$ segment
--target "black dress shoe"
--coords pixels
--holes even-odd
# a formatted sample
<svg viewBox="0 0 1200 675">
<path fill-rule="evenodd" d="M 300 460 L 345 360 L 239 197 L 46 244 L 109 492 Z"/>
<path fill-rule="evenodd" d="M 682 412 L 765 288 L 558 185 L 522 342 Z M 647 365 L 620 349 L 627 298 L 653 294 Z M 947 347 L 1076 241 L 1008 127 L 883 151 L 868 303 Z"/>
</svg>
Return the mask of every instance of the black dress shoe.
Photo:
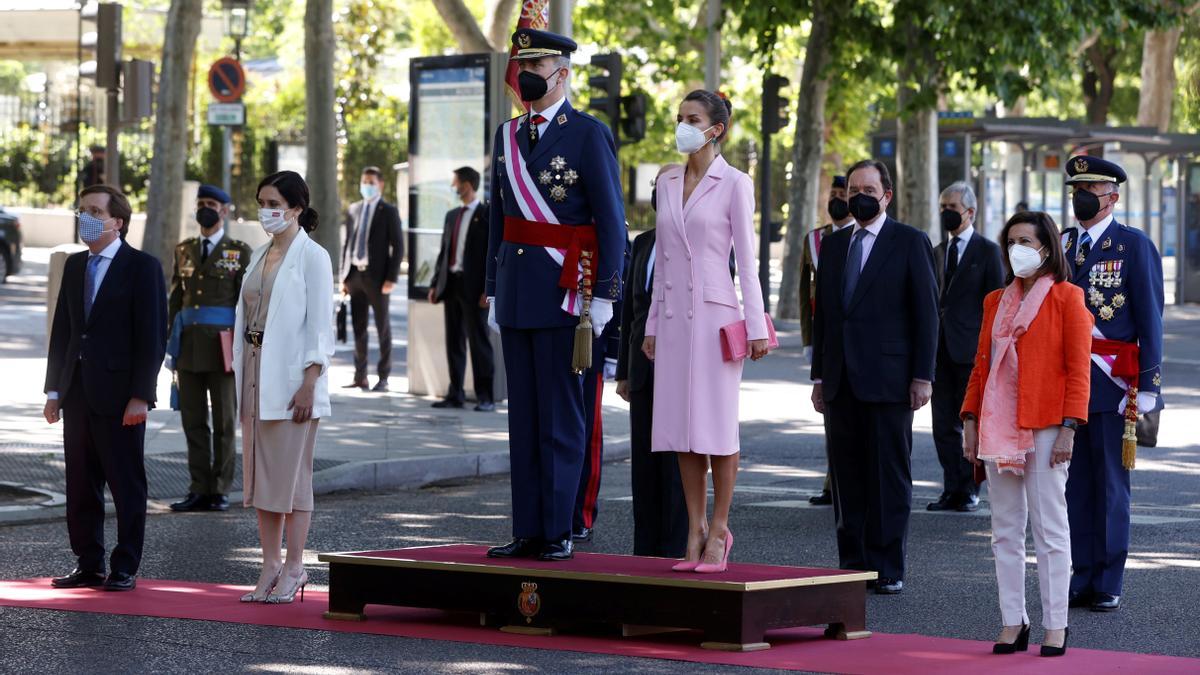
<svg viewBox="0 0 1200 675">
<path fill-rule="evenodd" d="M 1069 594 L 1069 608 L 1077 608 L 1090 607 L 1095 597 L 1095 593 L 1089 590 Z"/>
<path fill-rule="evenodd" d="M 820 494 L 812 496 L 808 500 L 811 505 L 823 506 L 832 505 L 832 496 L 830 491 L 822 491 Z"/>
<path fill-rule="evenodd" d="M 369 386 L 367 380 L 362 380 L 360 381 L 355 381 L 349 384 L 342 386 L 343 389 L 356 389 L 366 390 Z"/>
<path fill-rule="evenodd" d="M 186 512 L 208 510 L 210 502 L 209 496 L 195 493 L 189 493 L 183 500 L 170 504 L 170 510 L 177 512 Z"/>
<path fill-rule="evenodd" d="M 1117 611 L 1120 607 L 1120 596 L 1103 593 L 1096 593 L 1090 607 L 1091 611 L 1098 612 L 1108 612 Z"/>
<path fill-rule="evenodd" d="M 535 539 L 515 538 L 506 545 L 489 548 L 487 552 L 487 557 L 496 558 L 534 558 L 538 556 L 542 547 L 540 540 Z"/>
<path fill-rule="evenodd" d="M 136 578 L 134 575 L 122 572 L 111 572 L 102 584 L 105 591 L 128 591 L 133 590 L 136 586 Z"/>
<path fill-rule="evenodd" d="M 875 593 L 881 595 L 893 595 L 902 593 L 904 584 L 902 580 L 880 577 L 877 582 L 875 589 Z"/>
<path fill-rule="evenodd" d="M 1066 653 L 1067 645 L 1067 641 L 1069 637 L 1069 627 L 1064 628 L 1064 638 L 1062 646 L 1057 647 L 1042 645 L 1040 649 L 1040 656 L 1047 657 L 1061 656 Z"/>
<path fill-rule="evenodd" d="M 593 540 L 594 532 L 594 528 L 583 527 L 577 532 L 573 532 L 571 538 L 573 541 L 586 542 L 590 542 Z"/>
<path fill-rule="evenodd" d="M 463 402 L 450 399 L 443 399 L 432 404 L 432 407 L 438 409 L 445 409 L 449 408 L 460 409 L 464 407 Z"/>
<path fill-rule="evenodd" d="M 563 561 L 573 559 L 573 545 L 570 537 L 558 541 L 546 542 L 542 547 L 537 559 L 543 561 Z"/>
<path fill-rule="evenodd" d="M 954 509 L 959 512 L 975 512 L 979 507 L 979 497 L 976 495 L 966 495 L 958 501 Z"/>
<path fill-rule="evenodd" d="M 389 385 L 387 380 L 381 378 L 377 383 L 371 390 L 371 391 L 379 393 L 389 392 Z"/>
<path fill-rule="evenodd" d="M 230 503 L 227 495 L 217 494 L 212 496 L 211 494 L 208 509 L 212 511 L 227 511 L 230 507 Z"/>
<path fill-rule="evenodd" d="M 941 511 L 950 510 L 954 508 L 952 504 L 951 495 L 944 493 L 934 502 L 929 503 L 926 507 L 927 511 Z"/>
<path fill-rule="evenodd" d="M 88 571 L 77 568 L 65 576 L 53 578 L 51 582 L 52 587 L 57 588 L 72 588 L 93 587 L 102 586 L 105 580 L 105 576 L 102 572 Z"/>
<path fill-rule="evenodd" d="M 1027 624 L 1023 624 L 1020 632 L 1014 643 L 1010 643 L 998 642 L 993 644 L 993 654 L 1001 655 L 1027 651 L 1031 625 Z"/>
<path fill-rule="evenodd" d="M 484 412 L 491 412 L 495 411 L 496 407 L 494 402 L 488 401 L 484 401 L 478 403 L 474 408 L 475 411 Z"/>
</svg>

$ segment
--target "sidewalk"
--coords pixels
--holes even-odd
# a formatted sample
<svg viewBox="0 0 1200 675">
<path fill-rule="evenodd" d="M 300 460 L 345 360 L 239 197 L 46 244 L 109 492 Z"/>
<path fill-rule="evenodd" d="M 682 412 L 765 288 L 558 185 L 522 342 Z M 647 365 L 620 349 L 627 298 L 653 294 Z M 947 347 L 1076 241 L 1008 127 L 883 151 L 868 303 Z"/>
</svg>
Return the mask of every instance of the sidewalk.
<svg viewBox="0 0 1200 675">
<path fill-rule="evenodd" d="M 321 422 L 314 462 L 314 489 L 318 494 L 350 489 L 375 490 L 416 487 L 434 482 L 508 472 L 507 406 L 502 403 L 495 413 L 474 412 L 469 405 L 463 410 L 433 410 L 429 405 L 437 399 L 407 395 L 407 302 L 403 292 L 395 293 L 392 304 L 394 370 L 390 382 L 393 393 L 379 394 L 340 389 L 353 378 L 352 344 L 338 345 L 329 377 L 334 414 Z M 24 272 L 0 287 L 0 432 L 0 482 L 51 492 L 40 506 L 4 496 L 9 492 L 0 491 L 0 522 L 59 517 L 64 513 L 61 496 L 65 486 L 61 425 L 47 425 L 41 416 L 45 362 L 45 290 L 48 249 L 26 249 Z M 178 413 L 161 407 L 150 412 L 146 442 L 146 467 L 152 511 L 165 509 L 170 502 L 186 495 L 188 484 L 186 445 Z M 614 460 L 629 456 L 627 407 L 609 382 L 604 397 L 605 460 Z M 168 401 L 170 375 L 164 368 L 159 379 L 159 402 Z M 231 500 L 241 501 L 240 434 L 237 470 Z M 371 328 L 372 358 L 377 353 Z M 406 288 L 402 278 L 397 289 Z"/>
</svg>

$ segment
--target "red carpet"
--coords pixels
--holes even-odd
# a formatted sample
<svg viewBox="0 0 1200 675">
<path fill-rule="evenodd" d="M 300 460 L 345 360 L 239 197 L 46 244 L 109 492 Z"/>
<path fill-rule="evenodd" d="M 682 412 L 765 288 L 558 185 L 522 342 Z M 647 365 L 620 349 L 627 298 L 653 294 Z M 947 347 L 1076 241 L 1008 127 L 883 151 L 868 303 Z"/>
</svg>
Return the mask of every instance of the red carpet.
<svg viewBox="0 0 1200 675">
<path fill-rule="evenodd" d="M 0 606 L 229 622 L 302 629 L 350 632 L 540 649 L 550 649 L 730 665 L 840 673 L 899 673 L 960 672 L 976 674 L 1047 673 L 1200 673 L 1200 659 L 1071 648 L 1063 659 L 1043 659 L 1036 656 L 1036 647 L 1026 654 L 999 658 L 990 654 L 990 643 L 912 635 L 876 634 L 869 639 L 846 642 L 821 639 L 817 629 L 792 629 L 768 633 L 771 650 L 747 653 L 727 653 L 699 649 L 696 634 L 682 633 L 636 638 L 566 635 L 543 637 L 515 635 L 473 625 L 473 617 L 426 610 L 369 606 L 365 622 L 327 621 L 321 615 L 327 605 L 325 592 L 307 592 L 305 603 L 277 606 L 238 603 L 237 598 L 248 589 L 240 586 L 140 579 L 137 591 L 129 593 L 107 593 L 91 589 L 51 590 L 48 578 L 12 581 L 0 581 Z"/>
</svg>

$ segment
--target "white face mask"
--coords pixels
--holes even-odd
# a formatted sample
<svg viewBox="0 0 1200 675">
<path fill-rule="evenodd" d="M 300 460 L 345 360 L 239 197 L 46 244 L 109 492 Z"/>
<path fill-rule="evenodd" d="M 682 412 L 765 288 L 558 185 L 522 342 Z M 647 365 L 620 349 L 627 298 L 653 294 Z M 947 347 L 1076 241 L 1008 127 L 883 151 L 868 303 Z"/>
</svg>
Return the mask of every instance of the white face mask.
<svg viewBox="0 0 1200 675">
<path fill-rule="evenodd" d="M 286 211 L 281 209 L 277 209 L 259 208 L 259 221 L 261 226 L 268 234 L 273 235 L 280 233 L 287 229 L 289 223 L 287 218 L 285 217 Z"/>
<path fill-rule="evenodd" d="M 1036 249 L 1019 244 L 1015 244 L 1009 247 L 1009 259 L 1014 275 L 1019 278 L 1029 278 L 1042 266 L 1043 260 L 1040 254 L 1042 248 Z"/>
<path fill-rule="evenodd" d="M 676 144 L 679 152 L 690 155 L 702 149 L 710 140 L 704 135 L 716 125 L 711 126 L 707 129 L 701 130 L 696 127 L 681 121 L 676 128 Z"/>
</svg>

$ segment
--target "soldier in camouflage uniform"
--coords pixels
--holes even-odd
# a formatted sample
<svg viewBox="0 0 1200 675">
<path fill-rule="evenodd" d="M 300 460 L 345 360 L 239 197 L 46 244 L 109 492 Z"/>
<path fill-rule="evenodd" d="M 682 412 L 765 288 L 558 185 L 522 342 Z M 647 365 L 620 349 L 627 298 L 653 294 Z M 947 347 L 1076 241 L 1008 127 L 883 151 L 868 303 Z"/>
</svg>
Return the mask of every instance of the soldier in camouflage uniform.
<svg viewBox="0 0 1200 675">
<path fill-rule="evenodd" d="M 180 411 L 188 448 L 188 464 L 191 481 L 187 498 L 170 505 L 173 511 L 226 510 L 229 503 L 227 497 L 234 476 L 236 400 L 234 375 L 226 353 L 231 354 L 232 328 L 245 268 L 250 262 L 251 247 L 228 236 L 223 229 L 231 201 L 225 192 L 213 186 L 202 185 L 198 193 L 195 218 L 200 228 L 200 236 L 187 239 L 175 248 L 169 307 L 170 334 L 167 363 L 174 372 L 178 396 L 172 396 L 172 406 Z M 210 402 L 213 423 L 209 427 Z M 221 333 L 227 333 L 224 347 Z"/>
</svg>

